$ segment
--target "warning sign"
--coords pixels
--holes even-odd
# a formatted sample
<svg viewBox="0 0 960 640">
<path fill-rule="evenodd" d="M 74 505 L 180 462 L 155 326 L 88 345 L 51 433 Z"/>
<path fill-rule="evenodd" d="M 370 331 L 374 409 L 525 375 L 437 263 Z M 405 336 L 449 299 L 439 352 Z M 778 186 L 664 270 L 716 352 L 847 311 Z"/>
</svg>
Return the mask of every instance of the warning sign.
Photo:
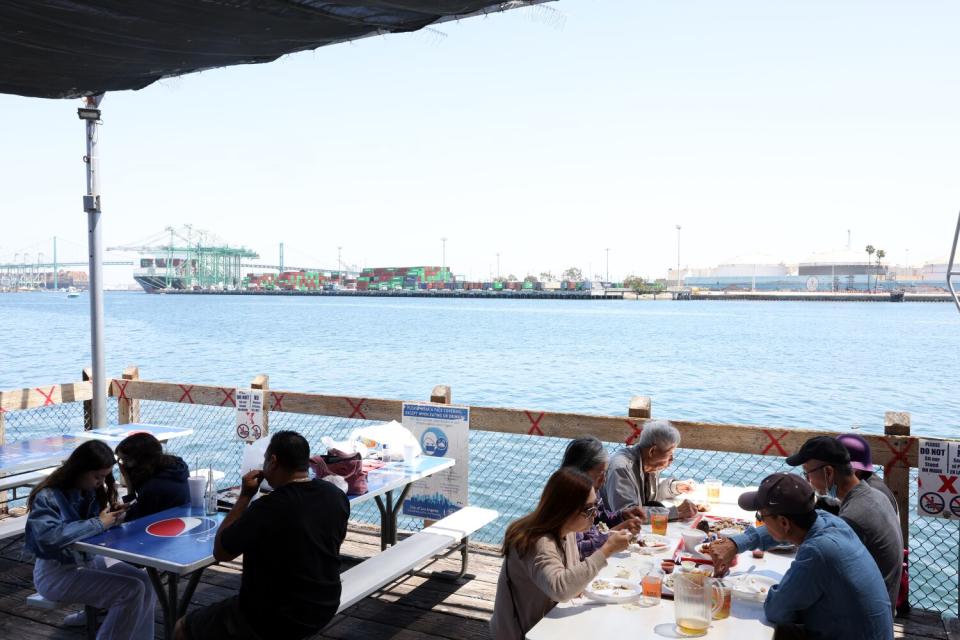
<svg viewBox="0 0 960 640">
<path fill-rule="evenodd" d="M 263 390 L 243 389 L 237 388 L 236 393 L 236 433 L 239 438 L 247 442 L 252 442 L 260 439 L 263 435 Z"/>
<path fill-rule="evenodd" d="M 937 440 L 920 440 L 918 463 L 918 514 L 927 517 L 960 518 L 960 464 L 960 443 L 953 443 Z"/>
</svg>

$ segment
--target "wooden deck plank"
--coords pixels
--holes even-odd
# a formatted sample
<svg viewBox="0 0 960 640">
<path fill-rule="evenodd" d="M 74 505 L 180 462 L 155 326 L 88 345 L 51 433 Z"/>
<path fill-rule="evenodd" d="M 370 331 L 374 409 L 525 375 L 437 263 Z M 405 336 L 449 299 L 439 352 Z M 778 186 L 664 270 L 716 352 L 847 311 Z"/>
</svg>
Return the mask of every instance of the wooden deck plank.
<svg viewBox="0 0 960 640">
<path fill-rule="evenodd" d="M 488 621 L 492 613 L 501 561 L 495 547 L 475 544 L 471 553 L 469 571 L 476 578 L 453 582 L 414 576 L 403 577 L 335 617 L 323 631 L 313 636 L 313 640 L 343 640 L 361 637 L 367 640 L 489 640 Z M 62 627 L 64 614 L 80 609 L 75 606 L 52 611 L 27 608 L 23 599 L 33 591 L 32 574 L 33 565 L 20 557 L 22 544 L 16 541 L 0 551 L 0 638 L 18 640 L 76 639 L 84 636 L 82 629 Z M 236 593 L 240 586 L 241 562 L 231 562 L 207 568 L 191 601 L 191 609 L 208 605 Z M 895 621 L 895 637 L 910 640 L 946 640 L 938 614 L 915 609 L 908 621 Z M 379 553 L 379 535 L 375 527 L 351 526 L 342 550 L 344 554 L 362 559 Z M 431 565 L 430 570 L 459 569 L 459 554 Z M 162 638 L 161 616 L 158 612 L 157 638 Z"/>
</svg>

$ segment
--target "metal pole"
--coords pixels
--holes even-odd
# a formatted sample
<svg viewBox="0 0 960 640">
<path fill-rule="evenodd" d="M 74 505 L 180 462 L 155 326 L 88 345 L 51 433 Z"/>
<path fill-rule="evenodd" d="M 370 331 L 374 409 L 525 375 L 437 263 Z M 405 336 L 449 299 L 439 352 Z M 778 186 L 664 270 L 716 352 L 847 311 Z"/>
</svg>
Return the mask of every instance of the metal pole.
<svg viewBox="0 0 960 640">
<path fill-rule="evenodd" d="M 960 271 L 954 271 L 955 260 L 958 243 L 960 240 L 960 216 L 958 216 L 958 220 L 952 245 L 948 263 L 946 269 L 946 279 L 947 285 L 959 312 L 960 310 L 960 299 L 952 281 L 953 276 L 960 275 Z"/>
<path fill-rule="evenodd" d="M 338 284 L 342 284 L 343 280 L 342 275 L 342 265 L 341 254 L 342 246 L 338 246 L 338 265 L 337 280 Z"/>
<path fill-rule="evenodd" d="M 680 289 L 680 237 L 681 225 L 676 225 L 677 232 L 677 288 Z"/>
<path fill-rule="evenodd" d="M 442 266 L 441 270 L 443 277 L 444 282 L 447 282 L 446 273 L 445 248 L 445 246 L 447 239 L 446 237 L 441 238 L 442 244 Z"/>
<path fill-rule="evenodd" d="M 499 251 L 496 255 L 497 259 L 497 278 L 500 279 L 500 255 Z"/>
<path fill-rule="evenodd" d="M 54 275 L 54 289 L 55 291 L 59 289 L 58 280 L 57 249 L 57 239 L 55 235 L 53 241 L 53 263 Z"/>
<path fill-rule="evenodd" d="M 106 415 L 104 341 L 102 270 L 99 177 L 99 171 L 97 155 L 98 127 L 100 120 L 99 106 L 104 94 L 84 98 L 84 106 L 77 110 L 79 117 L 85 121 L 86 135 L 86 153 L 85 157 L 87 190 L 82 202 L 88 218 L 89 278 L 90 313 L 91 317 L 92 399 L 92 428 L 100 428 L 106 426 Z"/>
<path fill-rule="evenodd" d="M 610 283 L 609 268 L 609 253 L 610 249 L 606 247 L 605 251 L 606 253 L 606 281 Z"/>
</svg>

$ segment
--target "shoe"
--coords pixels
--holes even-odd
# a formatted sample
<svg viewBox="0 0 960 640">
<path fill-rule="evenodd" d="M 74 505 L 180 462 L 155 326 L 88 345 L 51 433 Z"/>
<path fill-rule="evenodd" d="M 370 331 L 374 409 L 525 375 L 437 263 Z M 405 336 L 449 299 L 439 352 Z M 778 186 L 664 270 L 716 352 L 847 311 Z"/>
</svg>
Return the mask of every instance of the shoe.
<svg viewBox="0 0 960 640">
<path fill-rule="evenodd" d="M 85 610 L 82 610 L 66 615 L 63 621 L 63 625 L 69 627 L 78 627 L 86 625 L 86 614 Z"/>
</svg>

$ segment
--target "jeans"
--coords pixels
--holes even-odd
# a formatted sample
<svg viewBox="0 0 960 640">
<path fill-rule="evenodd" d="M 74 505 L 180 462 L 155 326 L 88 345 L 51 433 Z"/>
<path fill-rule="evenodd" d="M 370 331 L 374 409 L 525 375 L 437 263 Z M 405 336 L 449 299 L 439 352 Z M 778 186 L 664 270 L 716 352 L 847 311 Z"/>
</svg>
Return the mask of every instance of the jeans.
<svg viewBox="0 0 960 640">
<path fill-rule="evenodd" d="M 120 639 L 141 640 L 152 640 L 154 636 L 154 616 L 156 597 L 147 573 L 123 562 L 117 562 L 108 566 L 100 556 L 82 565 L 66 565 L 54 560 L 37 559 L 34 568 L 34 582 L 38 592 L 47 599 L 64 603 L 75 603 L 107 609 L 107 615 L 97 634 L 98 640 Z"/>
</svg>

